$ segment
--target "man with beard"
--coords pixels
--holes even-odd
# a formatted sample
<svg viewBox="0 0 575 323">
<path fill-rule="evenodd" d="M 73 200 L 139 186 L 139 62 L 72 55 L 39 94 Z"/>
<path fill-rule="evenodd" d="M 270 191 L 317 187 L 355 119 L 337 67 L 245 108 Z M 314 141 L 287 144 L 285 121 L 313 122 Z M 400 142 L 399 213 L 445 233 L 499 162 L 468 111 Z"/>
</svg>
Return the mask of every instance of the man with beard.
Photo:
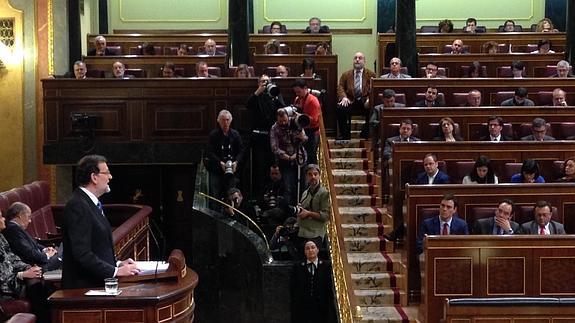
<svg viewBox="0 0 575 323">
<path fill-rule="evenodd" d="M 362 138 L 367 138 L 369 134 L 369 126 L 370 106 L 369 97 L 371 89 L 370 86 L 370 79 L 376 77 L 375 73 L 365 67 L 365 56 L 361 51 L 354 54 L 353 63 L 353 69 L 347 71 L 342 74 L 340 78 L 337 90 L 338 102 L 336 109 L 339 132 L 339 140 L 347 140 L 351 139 L 351 117 L 352 113 L 363 115 L 365 119 L 361 134 Z"/>
<path fill-rule="evenodd" d="M 307 189 L 303 192 L 297 212 L 297 217 L 299 229 L 298 235 L 300 250 L 304 250 L 303 246 L 305 242 L 310 240 L 314 241 L 317 246 L 323 246 L 323 242 L 327 231 L 327 223 L 329 220 L 329 213 L 330 207 L 328 191 L 320 184 L 320 169 L 318 165 L 314 164 L 309 164 L 306 168 L 306 179 L 309 185 Z"/>
</svg>

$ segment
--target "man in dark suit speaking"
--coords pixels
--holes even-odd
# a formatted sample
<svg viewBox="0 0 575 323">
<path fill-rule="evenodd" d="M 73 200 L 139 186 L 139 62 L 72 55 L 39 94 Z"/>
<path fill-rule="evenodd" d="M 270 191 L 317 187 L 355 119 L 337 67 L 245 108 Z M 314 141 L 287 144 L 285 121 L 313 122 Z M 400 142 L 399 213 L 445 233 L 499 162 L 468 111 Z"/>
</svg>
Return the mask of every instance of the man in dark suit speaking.
<svg viewBox="0 0 575 323">
<path fill-rule="evenodd" d="M 84 157 L 78 162 L 76 170 L 76 181 L 79 186 L 74 192 L 64 209 L 63 230 L 63 247 L 66 253 L 63 260 L 62 285 L 63 289 L 97 287 L 102 286 L 105 278 L 134 275 L 139 272 L 136 264 L 131 258 L 117 263 L 114 252 L 111 227 L 103 212 L 102 205 L 98 199 L 102 195 L 110 191 L 109 182 L 112 178 L 104 157 L 97 155 L 89 155 Z"/>
<path fill-rule="evenodd" d="M 426 235 L 468 235 L 469 233 L 467 223 L 463 220 L 456 216 L 457 210 L 457 199 L 451 194 L 445 194 L 442 198 L 439 208 L 439 215 L 426 219 L 421 223 L 417 241 L 417 249 L 420 254 L 423 250 L 423 240 Z"/>
</svg>

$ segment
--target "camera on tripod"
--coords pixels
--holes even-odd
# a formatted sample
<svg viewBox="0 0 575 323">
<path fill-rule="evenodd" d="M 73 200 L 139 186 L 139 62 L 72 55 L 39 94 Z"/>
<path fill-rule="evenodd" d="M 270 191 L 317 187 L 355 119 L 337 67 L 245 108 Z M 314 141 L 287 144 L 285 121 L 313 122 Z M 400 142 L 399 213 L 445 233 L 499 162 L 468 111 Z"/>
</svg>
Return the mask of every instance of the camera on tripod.
<svg viewBox="0 0 575 323">
<path fill-rule="evenodd" d="M 293 131 L 300 131 L 304 128 L 308 127 L 310 125 L 311 121 L 310 117 L 308 115 L 302 114 L 297 112 L 297 107 L 296 107 L 292 105 L 282 108 L 286 111 L 289 118 L 289 129 Z"/>
</svg>

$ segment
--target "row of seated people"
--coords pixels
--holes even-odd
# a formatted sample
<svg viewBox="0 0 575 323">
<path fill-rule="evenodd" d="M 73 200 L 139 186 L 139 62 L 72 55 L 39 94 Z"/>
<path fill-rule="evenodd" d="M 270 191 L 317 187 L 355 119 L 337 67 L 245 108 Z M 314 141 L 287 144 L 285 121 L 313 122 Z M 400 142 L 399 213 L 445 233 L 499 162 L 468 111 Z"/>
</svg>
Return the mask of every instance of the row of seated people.
<svg viewBox="0 0 575 323">
<path fill-rule="evenodd" d="M 227 56 L 227 45 L 218 45 L 215 40 L 210 38 L 205 41 L 203 46 L 198 46 L 196 49 L 192 44 L 182 43 L 177 46 L 162 46 L 146 43 L 128 48 L 128 55 L 139 55 L 150 56 L 159 55 L 180 56 L 195 55 L 218 56 Z M 99 35 L 94 40 L 94 48 L 88 51 L 87 56 L 119 56 L 124 52 L 122 45 L 108 45 L 104 36 Z M 265 54 L 291 54 L 291 49 L 287 44 L 281 43 L 275 39 L 271 39 L 265 44 L 263 49 Z M 305 44 L 303 50 L 304 54 L 326 55 L 331 52 L 329 42 L 320 42 L 316 43 Z"/>
<path fill-rule="evenodd" d="M 564 50 L 559 47 L 553 47 L 550 40 L 544 38 L 539 40 L 536 44 L 530 43 L 518 45 L 519 44 L 504 43 L 500 43 L 493 41 L 484 42 L 481 46 L 480 53 L 492 54 L 501 53 L 522 53 L 545 54 L 550 53 L 561 52 Z M 422 46 L 418 48 L 418 53 L 423 54 L 468 54 L 472 52 L 469 45 L 465 45 L 461 39 L 455 39 L 452 43 L 437 47 Z"/>
<path fill-rule="evenodd" d="M 424 160 L 414 160 L 411 164 L 411 168 L 408 172 L 411 184 L 435 184 L 487 184 L 510 183 L 534 183 L 557 182 L 575 182 L 575 158 L 569 158 L 565 161 L 555 160 L 545 160 L 537 161 L 533 159 L 526 159 L 523 163 L 511 162 L 504 160 L 497 160 L 491 161 L 488 156 L 481 155 L 475 161 L 463 160 L 438 160 L 437 155 L 430 153 L 425 155 Z"/>
<path fill-rule="evenodd" d="M 572 67 L 567 61 L 561 60 L 557 64 L 534 68 L 533 75 L 529 75 L 524 63 L 519 60 L 514 60 L 511 65 L 497 66 L 496 71 L 496 75 L 488 75 L 487 67 L 478 61 L 474 61 L 467 65 L 462 65 L 458 67 L 459 75 L 454 75 L 450 73 L 449 68 L 442 67 L 433 62 L 428 63 L 424 66 L 420 67 L 418 77 L 425 78 L 444 78 L 449 77 L 476 78 L 496 77 L 501 78 L 549 77 L 573 77 L 572 72 Z M 381 78 L 413 78 L 408 73 L 407 67 L 403 66 L 399 58 L 395 57 L 390 60 L 390 67 L 383 67 L 381 73 Z"/>
<path fill-rule="evenodd" d="M 543 18 L 536 23 L 531 25 L 529 29 L 524 29 L 522 25 L 516 24 L 514 20 L 508 19 L 501 25 L 497 28 L 496 32 L 521 32 L 525 31 L 536 32 L 558 32 L 550 18 Z M 438 22 L 437 26 L 421 26 L 419 30 L 422 33 L 450 33 L 455 32 L 453 22 L 447 18 Z M 470 33 L 485 33 L 489 30 L 484 26 L 479 26 L 476 18 L 471 17 L 466 20 L 466 25 L 457 32 Z"/>
</svg>

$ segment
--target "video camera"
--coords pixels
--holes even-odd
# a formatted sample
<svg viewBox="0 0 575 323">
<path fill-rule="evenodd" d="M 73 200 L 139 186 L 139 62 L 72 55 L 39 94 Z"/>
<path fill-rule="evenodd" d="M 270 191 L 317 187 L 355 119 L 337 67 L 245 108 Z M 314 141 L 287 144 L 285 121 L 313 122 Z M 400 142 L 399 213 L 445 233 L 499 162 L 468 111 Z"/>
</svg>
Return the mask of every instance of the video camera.
<svg viewBox="0 0 575 323">
<path fill-rule="evenodd" d="M 292 105 L 282 108 L 287 112 L 287 114 L 290 120 L 289 125 L 289 129 L 293 131 L 300 131 L 304 128 L 310 125 L 311 121 L 310 117 L 308 115 L 302 114 L 297 112 L 297 107 L 296 107 Z"/>
</svg>

